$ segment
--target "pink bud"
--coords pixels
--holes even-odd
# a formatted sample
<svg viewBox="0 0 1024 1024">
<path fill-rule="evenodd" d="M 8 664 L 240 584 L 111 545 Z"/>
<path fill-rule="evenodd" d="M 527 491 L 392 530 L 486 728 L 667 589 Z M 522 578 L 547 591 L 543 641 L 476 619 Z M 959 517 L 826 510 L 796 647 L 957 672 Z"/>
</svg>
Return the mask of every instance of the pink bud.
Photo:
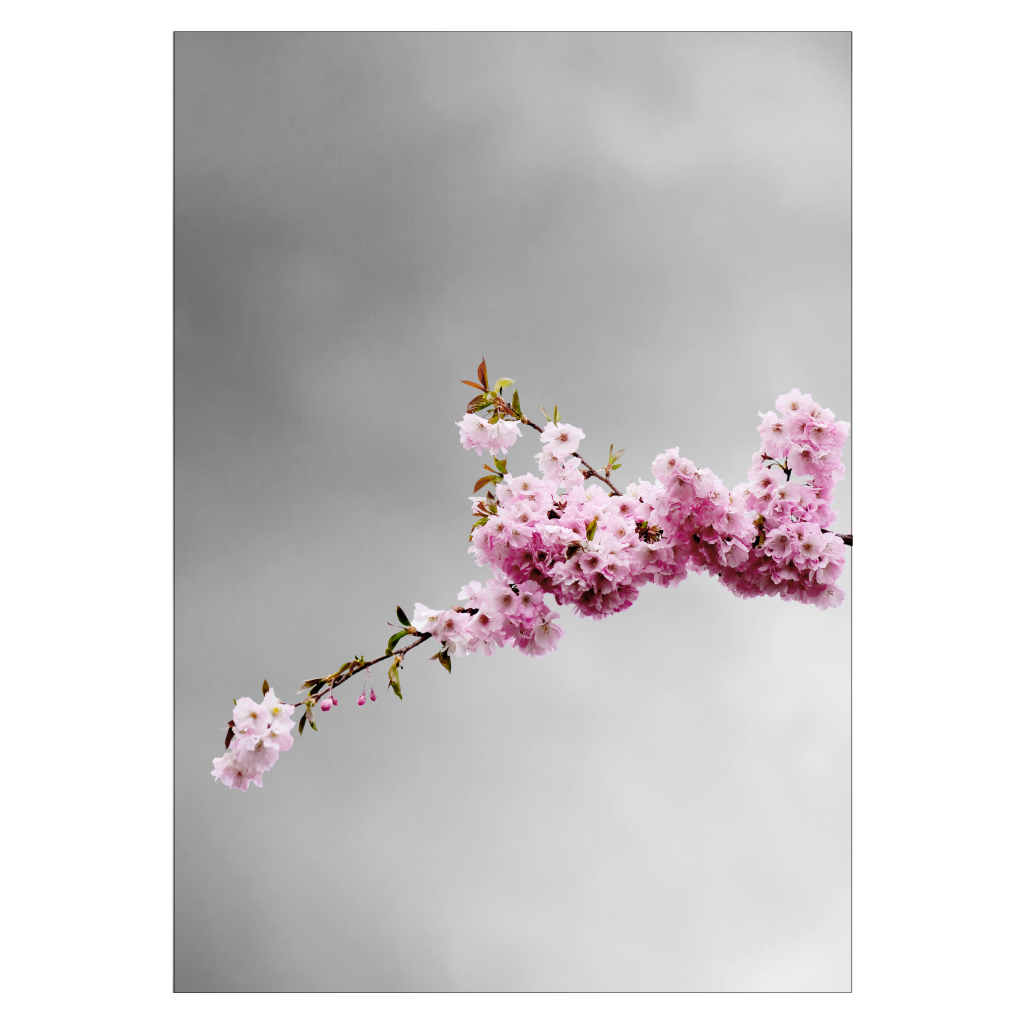
<svg viewBox="0 0 1024 1024">
<path fill-rule="evenodd" d="M 332 700 L 333 705 L 337 706 L 338 702 L 337 698 L 333 695 L 333 690 L 330 695 Z"/>
<path fill-rule="evenodd" d="M 366 698 L 365 692 L 359 696 L 357 703 L 361 707 L 365 702 Z"/>
<path fill-rule="evenodd" d="M 326 698 L 321 702 L 320 707 L 321 711 L 326 712 L 330 710 L 332 706 L 331 699 Z"/>
<path fill-rule="evenodd" d="M 375 701 L 376 697 L 372 687 L 371 688 L 371 695 L 370 697 L 371 701 Z"/>
</svg>

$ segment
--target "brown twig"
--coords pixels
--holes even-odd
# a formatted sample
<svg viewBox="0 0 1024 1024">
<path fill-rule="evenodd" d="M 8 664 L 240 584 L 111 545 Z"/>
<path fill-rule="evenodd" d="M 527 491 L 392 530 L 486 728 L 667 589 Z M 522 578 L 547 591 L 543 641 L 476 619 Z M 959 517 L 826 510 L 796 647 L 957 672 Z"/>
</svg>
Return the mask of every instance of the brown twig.
<svg viewBox="0 0 1024 1024">
<path fill-rule="evenodd" d="M 584 474 L 584 478 L 595 477 L 605 483 L 610 489 L 611 493 L 617 496 L 622 496 L 622 492 L 613 485 L 608 477 L 602 475 L 591 467 L 577 452 L 573 455 L 580 459 L 581 463 L 587 468 L 587 473 Z"/>
<path fill-rule="evenodd" d="M 311 680 L 304 681 L 311 684 L 311 688 L 318 683 L 327 683 L 332 686 L 339 686 L 359 672 L 384 660 L 398 656 L 404 658 L 405 654 L 432 637 L 433 634 L 416 632 L 417 640 L 403 648 L 395 650 L 390 654 L 385 654 L 375 659 L 363 662 L 347 669 L 343 675 L 335 674 Z M 295 707 L 306 704 L 306 700 L 299 702 L 281 702 L 290 704 Z"/>
</svg>

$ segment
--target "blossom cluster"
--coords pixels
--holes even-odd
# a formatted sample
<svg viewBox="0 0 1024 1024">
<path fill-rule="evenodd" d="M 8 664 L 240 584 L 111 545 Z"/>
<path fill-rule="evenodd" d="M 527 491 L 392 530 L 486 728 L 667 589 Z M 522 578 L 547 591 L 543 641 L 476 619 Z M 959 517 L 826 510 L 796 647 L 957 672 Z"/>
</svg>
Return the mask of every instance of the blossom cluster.
<svg viewBox="0 0 1024 1024">
<path fill-rule="evenodd" d="M 514 420 L 498 419 L 494 422 L 490 422 L 468 411 L 458 424 L 460 431 L 460 439 L 465 449 L 474 450 L 482 456 L 484 452 L 495 456 L 500 450 L 504 455 L 515 442 L 516 438 L 522 436 L 519 426 Z"/>
<path fill-rule="evenodd" d="M 845 564 L 844 543 L 829 527 L 837 518 L 831 504 L 835 486 L 846 476 L 841 454 L 851 426 L 835 419 L 834 413 L 795 389 L 776 400 L 777 412 L 762 413 L 761 447 L 754 455 L 747 483 L 734 491 L 753 518 L 758 544 L 745 564 L 723 574 L 722 582 L 741 597 L 769 594 L 813 604 L 823 609 L 838 606 L 846 595 L 836 582 Z"/>
<path fill-rule="evenodd" d="M 461 657 L 471 653 L 480 653 L 489 656 L 498 648 L 508 644 L 532 656 L 542 656 L 554 649 L 564 630 L 554 622 L 560 613 L 547 606 L 542 589 L 535 583 L 525 580 L 518 585 L 495 578 L 483 585 L 473 580 L 459 592 L 458 597 L 467 607 L 458 606 L 448 610 L 432 610 L 417 602 L 411 624 L 418 632 L 431 634 L 442 643 L 449 655 Z"/>
<path fill-rule="evenodd" d="M 214 768 L 211 774 L 229 787 L 247 791 L 250 782 L 261 788 L 263 772 L 275 765 L 281 751 L 289 750 L 295 741 L 290 733 L 295 724 L 291 719 L 294 706 L 276 699 L 273 688 L 268 688 L 261 705 L 244 696 L 237 701 L 229 728 L 229 743 L 224 755 L 213 760 Z"/>
<path fill-rule="evenodd" d="M 575 452 L 584 431 L 566 423 L 549 423 L 541 435 L 543 449 L 536 457 L 540 474 L 506 475 L 486 500 L 471 499 L 479 518 L 469 550 L 480 566 L 490 565 L 503 586 L 535 586 L 582 615 L 600 618 L 631 606 L 643 584 L 675 585 L 691 571 L 709 573 L 741 597 L 770 594 L 827 608 L 839 604 L 844 592 L 835 584 L 844 564 L 843 542 L 826 529 L 836 519 L 830 503 L 835 485 L 845 475 L 840 454 L 850 426 L 797 390 L 778 399 L 779 414 L 762 415 L 762 443 L 747 482 L 729 490 L 717 476 L 670 449 L 653 460 L 654 481 L 632 482 L 622 495 L 610 494 L 595 483 L 588 486 Z"/>
<path fill-rule="evenodd" d="M 653 480 L 632 482 L 623 493 L 604 491 L 591 477 L 610 482 L 582 460 L 577 451 L 585 432 L 554 417 L 541 432 L 542 450 L 535 457 L 538 473 L 509 474 L 503 459 L 477 485 L 495 484 L 484 498 L 470 497 L 477 520 L 470 535 L 470 555 L 494 574 L 485 584 L 472 580 L 457 595 L 462 604 L 438 611 L 417 603 L 411 621 L 398 609 L 403 629 L 390 639 L 386 656 L 403 636 L 433 636 L 443 647 L 435 656 L 450 670 L 450 659 L 510 646 L 536 657 L 554 651 L 563 633 L 547 597 L 585 617 L 601 618 L 632 606 L 644 584 L 675 586 L 691 572 L 710 574 L 739 597 L 773 595 L 830 609 L 845 598 L 837 582 L 845 563 L 843 539 L 829 529 L 837 519 L 831 504 L 835 486 L 846 475 L 841 455 L 850 427 L 796 389 L 776 401 L 776 412 L 761 414 L 760 443 L 746 482 L 729 490 L 710 469 L 698 467 L 673 447 L 658 455 L 652 464 Z M 213 776 L 245 792 L 250 782 L 262 787 L 262 775 L 292 743 L 293 705 L 280 702 L 266 685 L 262 705 L 244 697 L 237 701 L 224 755 L 214 760 Z M 481 391 L 458 426 L 463 447 L 494 456 L 506 453 L 521 435 L 518 421 L 535 426 L 522 416 L 516 392 L 511 407 L 500 398 L 501 388 L 515 383 L 503 377 L 490 391 L 483 361 L 475 383 L 464 382 Z M 322 712 L 335 706 L 334 682 L 357 662 L 349 662 L 328 680 L 306 681 L 331 687 L 318 698 Z M 401 697 L 397 671 L 407 649 L 396 652 L 388 682 Z M 312 723 L 313 699 L 307 698 L 303 720 Z M 469 410 L 495 407 L 489 421 Z M 618 468 L 611 453 L 605 475 Z M 357 660 L 368 676 L 371 663 Z M 365 704 L 365 686 L 357 704 Z"/>
</svg>

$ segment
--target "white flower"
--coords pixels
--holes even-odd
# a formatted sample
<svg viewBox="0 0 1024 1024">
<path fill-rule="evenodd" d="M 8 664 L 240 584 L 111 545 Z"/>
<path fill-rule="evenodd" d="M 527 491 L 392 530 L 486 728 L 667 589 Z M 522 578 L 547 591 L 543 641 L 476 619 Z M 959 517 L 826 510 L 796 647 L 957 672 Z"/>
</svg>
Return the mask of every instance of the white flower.
<svg viewBox="0 0 1024 1024">
<path fill-rule="evenodd" d="M 576 451 L 579 443 L 586 435 L 582 430 L 564 422 L 559 423 L 549 422 L 541 434 L 541 439 L 546 448 L 553 450 L 559 457 L 563 458 L 572 454 Z"/>
<path fill-rule="evenodd" d="M 414 629 L 420 632 L 434 633 L 437 629 L 440 618 L 443 613 L 440 611 L 430 609 L 417 601 L 414 608 L 414 614 L 411 621 Z"/>
<path fill-rule="evenodd" d="M 498 447 L 504 454 L 515 442 L 516 438 L 522 435 L 517 423 L 510 420 L 499 420 L 496 424 L 490 425 L 494 430 L 494 439 L 491 454 L 495 454 Z"/>
</svg>

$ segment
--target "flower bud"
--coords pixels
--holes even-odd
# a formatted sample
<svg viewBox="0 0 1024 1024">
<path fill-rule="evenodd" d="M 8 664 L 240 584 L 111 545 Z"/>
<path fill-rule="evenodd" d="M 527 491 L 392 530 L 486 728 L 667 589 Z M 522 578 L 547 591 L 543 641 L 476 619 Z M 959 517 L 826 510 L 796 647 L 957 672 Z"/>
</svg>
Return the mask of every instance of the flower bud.
<svg viewBox="0 0 1024 1024">
<path fill-rule="evenodd" d="M 365 691 L 359 697 L 357 701 L 357 705 L 361 706 L 365 704 L 366 698 Z"/>
<path fill-rule="evenodd" d="M 333 705 L 329 698 L 325 698 L 320 704 L 320 711 L 326 712 L 330 710 Z"/>
<path fill-rule="evenodd" d="M 370 696 L 371 701 L 375 701 L 376 700 L 376 696 L 374 692 L 372 686 Z"/>
</svg>

